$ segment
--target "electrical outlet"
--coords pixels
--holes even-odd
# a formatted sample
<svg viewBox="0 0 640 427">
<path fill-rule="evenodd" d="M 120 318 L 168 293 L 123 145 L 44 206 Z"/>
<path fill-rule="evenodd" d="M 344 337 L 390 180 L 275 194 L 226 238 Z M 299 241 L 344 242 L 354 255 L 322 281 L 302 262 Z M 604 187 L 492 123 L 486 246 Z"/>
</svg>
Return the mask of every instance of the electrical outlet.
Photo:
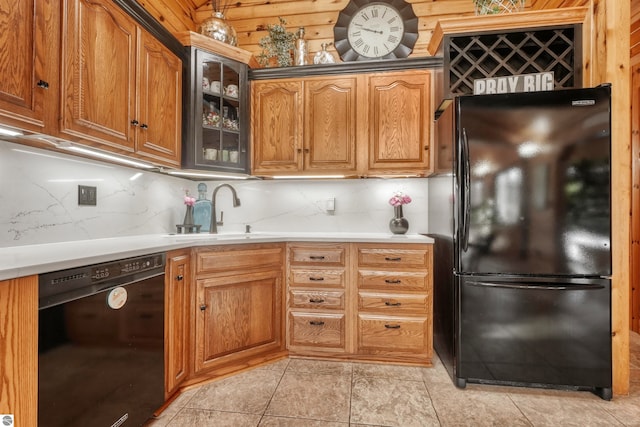
<svg viewBox="0 0 640 427">
<path fill-rule="evenodd" d="M 95 206 L 97 205 L 97 187 L 92 186 L 88 186 L 78 185 L 78 205 Z"/>
</svg>

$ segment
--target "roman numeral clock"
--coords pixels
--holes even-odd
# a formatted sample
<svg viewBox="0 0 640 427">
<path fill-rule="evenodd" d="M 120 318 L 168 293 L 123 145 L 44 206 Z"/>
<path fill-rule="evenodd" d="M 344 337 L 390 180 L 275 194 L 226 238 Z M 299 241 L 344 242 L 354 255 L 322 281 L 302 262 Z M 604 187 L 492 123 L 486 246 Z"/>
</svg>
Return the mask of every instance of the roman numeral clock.
<svg viewBox="0 0 640 427">
<path fill-rule="evenodd" d="M 382 59 L 406 58 L 412 51 L 418 37 L 418 20 L 410 3 L 403 0 L 350 0 L 346 7 L 340 12 L 334 30 L 334 43 L 337 51 L 343 61 L 356 61 Z"/>
</svg>

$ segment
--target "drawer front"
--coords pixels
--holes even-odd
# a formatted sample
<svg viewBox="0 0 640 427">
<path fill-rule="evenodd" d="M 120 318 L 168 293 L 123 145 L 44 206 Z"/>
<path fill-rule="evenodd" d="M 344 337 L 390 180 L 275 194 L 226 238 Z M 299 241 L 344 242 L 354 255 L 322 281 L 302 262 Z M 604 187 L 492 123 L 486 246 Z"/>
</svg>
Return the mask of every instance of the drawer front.
<svg viewBox="0 0 640 427">
<path fill-rule="evenodd" d="M 384 293 L 375 293 L 359 292 L 359 309 L 365 311 L 375 311 L 381 313 L 397 314 L 398 313 L 422 313 L 426 314 L 429 312 L 430 302 L 428 295 L 408 295 Z"/>
<path fill-rule="evenodd" d="M 343 245 L 321 246 L 308 246 L 290 246 L 290 265 L 320 265 L 343 266 L 345 265 L 345 261 L 346 247 Z"/>
<path fill-rule="evenodd" d="M 342 314 L 321 314 L 290 312 L 289 324 L 290 326 L 290 346 L 302 346 L 325 347 L 344 349 L 345 345 L 345 316 Z"/>
<path fill-rule="evenodd" d="M 394 352 L 405 352 L 430 354 L 430 345 L 428 332 L 429 322 L 427 317 L 403 317 L 359 315 L 358 320 L 358 344 L 359 352 L 363 353 Z"/>
<path fill-rule="evenodd" d="M 301 269 L 292 269 L 290 275 L 290 285 L 295 286 L 331 287 L 339 287 L 344 288 L 345 282 L 345 270 Z"/>
<path fill-rule="evenodd" d="M 290 290 L 290 307 L 295 308 L 331 309 L 343 310 L 345 306 L 345 296 L 343 291 L 330 291 L 298 290 Z"/>
<path fill-rule="evenodd" d="M 279 245 L 278 246 L 257 248 L 237 249 L 227 247 L 222 250 L 208 250 L 196 252 L 196 273 L 214 273 L 216 272 L 249 269 L 253 269 L 268 266 L 283 264 L 283 247 Z"/>
<path fill-rule="evenodd" d="M 387 247 L 386 248 L 364 247 L 358 247 L 358 266 L 371 266 L 389 268 L 427 268 L 429 265 L 430 253 L 427 248 L 418 248 L 414 249 L 400 248 L 395 249 Z"/>
<path fill-rule="evenodd" d="M 374 289 L 388 291 L 428 291 L 430 286 L 429 275 L 427 271 L 407 272 L 373 271 L 374 270 L 358 270 L 358 285 L 360 289 Z"/>
</svg>

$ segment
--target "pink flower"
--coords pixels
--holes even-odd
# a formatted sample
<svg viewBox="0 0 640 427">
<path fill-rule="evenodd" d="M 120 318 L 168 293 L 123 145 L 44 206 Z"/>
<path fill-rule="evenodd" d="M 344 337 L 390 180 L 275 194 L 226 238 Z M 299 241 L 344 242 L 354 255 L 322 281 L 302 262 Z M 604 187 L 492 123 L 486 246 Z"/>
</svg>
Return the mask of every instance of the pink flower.
<svg viewBox="0 0 640 427">
<path fill-rule="evenodd" d="M 189 191 L 187 190 L 185 190 L 184 203 L 185 205 L 190 206 L 194 206 L 195 204 L 196 199 L 192 197 L 189 196 Z"/>
<path fill-rule="evenodd" d="M 409 195 L 407 195 L 401 192 L 397 192 L 389 199 L 389 204 L 395 207 L 410 203 L 412 200 Z"/>
</svg>

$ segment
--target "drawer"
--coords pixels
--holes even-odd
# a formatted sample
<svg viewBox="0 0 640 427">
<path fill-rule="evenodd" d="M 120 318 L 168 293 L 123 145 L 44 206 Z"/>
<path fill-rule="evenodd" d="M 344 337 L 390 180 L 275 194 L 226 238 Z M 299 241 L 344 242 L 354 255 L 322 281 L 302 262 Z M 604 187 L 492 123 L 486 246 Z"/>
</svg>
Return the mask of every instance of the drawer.
<svg viewBox="0 0 640 427">
<path fill-rule="evenodd" d="M 290 334 L 290 346 L 307 346 L 336 348 L 344 349 L 345 345 L 345 318 L 344 314 L 318 314 L 310 313 L 290 312 L 289 318 Z"/>
<path fill-rule="evenodd" d="M 362 314 L 358 318 L 358 348 L 360 353 L 397 352 L 404 352 L 430 354 L 431 343 L 428 331 L 430 327 L 428 317 L 375 316 Z"/>
<path fill-rule="evenodd" d="M 303 286 L 326 287 L 339 287 L 343 288 L 345 284 L 345 271 L 343 270 L 306 269 L 291 269 L 290 274 L 290 286 Z"/>
<path fill-rule="evenodd" d="M 358 287 L 361 289 L 372 289 L 388 291 L 429 291 L 431 281 L 427 271 L 405 272 L 379 271 L 373 270 L 358 270 Z"/>
<path fill-rule="evenodd" d="M 289 249 L 290 265 L 321 265 L 344 266 L 345 264 L 346 245 L 307 245 L 303 246 L 299 245 L 291 245 Z"/>
<path fill-rule="evenodd" d="M 383 248 L 368 246 L 358 246 L 358 264 L 360 267 L 365 266 L 370 266 L 388 268 L 429 268 L 430 252 L 427 247 L 414 248 L 416 249 L 403 247 L 399 248 L 393 248 L 387 247 Z"/>
<path fill-rule="evenodd" d="M 258 268 L 267 266 L 282 265 L 284 260 L 283 245 L 270 245 L 266 246 L 251 247 L 243 246 L 222 246 L 215 249 L 196 249 L 196 274 L 207 273 L 224 272 Z"/>
<path fill-rule="evenodd" d="M 374 293 L 360 292 L 358 304 L 360 310 L 372 311 L 376 311 L 381 313 L 386 312 L 393 314 L 403 313 L 407 312 L 412 313 L 421 313 L 425 314 L 429 313 L 430 303 L 429 295 L 408 295 L 404 294 Z"/>
<path fill-rule="evenodd" d="M 343 310 L 345 306 L 345 296 L 343 291 L 326 291 L 304 290 L 295 289 L 290 291 L 290 307 L 295 308 L 333 309 Z"/>
</svg>

